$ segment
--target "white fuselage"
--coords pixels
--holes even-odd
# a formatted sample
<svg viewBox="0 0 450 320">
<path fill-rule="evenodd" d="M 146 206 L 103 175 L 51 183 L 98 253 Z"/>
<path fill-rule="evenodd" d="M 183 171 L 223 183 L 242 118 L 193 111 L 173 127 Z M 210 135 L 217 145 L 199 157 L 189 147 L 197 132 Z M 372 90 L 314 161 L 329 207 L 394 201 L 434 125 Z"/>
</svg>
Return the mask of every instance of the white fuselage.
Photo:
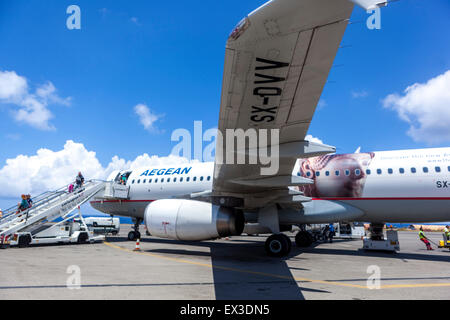
<svg viewBox="0 0 450 320">
<path fill-rule="evenodd" d="M 314 185 L 299 189 L 315 201 L 334 201 L 343 202 L 362 210 L 365 214 L 360 221 L 375 222 L 441 222 L 450 220 L 450 148 L 440 148 L 436 149 L 425 149 L 325 156 L 297 161 L 292 175 L 300 175 L 314 180 Z M 212 190 L 214 167 L 214 163 L 202 163 L 137 169 L 133 170 L 126 183 L 130 187 L 129 200 L 110 200 L 97 198 L 90 203 L 95 209 L 111 214 L 143 218 L 145 209 L 150 202 L 161 199 L 169 199 Z M 287 219 L 289 223 L 295 224 L 295 217 L 291 214 Z M 280 223 L 284 217 L 280 214 Z"/>
</svg>

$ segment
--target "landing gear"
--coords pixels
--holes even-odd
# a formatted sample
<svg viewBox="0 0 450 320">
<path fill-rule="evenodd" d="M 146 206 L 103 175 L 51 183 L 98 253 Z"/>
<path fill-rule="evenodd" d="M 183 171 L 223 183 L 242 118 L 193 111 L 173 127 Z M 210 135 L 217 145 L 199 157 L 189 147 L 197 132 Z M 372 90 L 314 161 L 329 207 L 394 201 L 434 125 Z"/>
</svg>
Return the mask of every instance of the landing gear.
<svg viewBox="0 0 450 320">
<path fill-rule="evenodd" d="M 289 237 L 284 234 L 274 234 L 267 239 L 265 244 L 265 248 L 268 255 L 274 257 L 281 257 L 286 256 L 290 253 L 292 245 L 292 243 Z"/>
<path fill-rule="evenodd" d="M 297 247 L 301 247 L 303 248 L 310 247 L 313 243 L 313 238 L 309 232 L 305 231 L 299 231 L 296 236 L 295 239 L 295 240 Z"/>
<path fill-rule="evenodd" d="M 137 239 L 141 239 L 141 234 L 139 231 L 139 227 L 140 225 L 143 221 L 143 219 L 139 218 L 133 218 L 134 225 L 133 229 L 135 230 L 128 233 L 128 240 L 131 241 L 136 241 Z"/>
</svg>

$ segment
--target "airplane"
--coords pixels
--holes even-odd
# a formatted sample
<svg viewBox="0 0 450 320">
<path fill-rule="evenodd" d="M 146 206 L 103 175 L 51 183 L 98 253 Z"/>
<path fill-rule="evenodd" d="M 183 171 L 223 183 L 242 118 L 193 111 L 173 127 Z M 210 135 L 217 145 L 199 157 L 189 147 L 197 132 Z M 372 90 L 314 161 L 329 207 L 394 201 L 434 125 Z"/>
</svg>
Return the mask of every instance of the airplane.
<svg viewBox="0 0 450 320">
<path fill-rule="evenodd" d="M 245 17 L 232 32 L 226 45 L 223 83 L 218 132 L 237 129 L 278 130 L 279 139 L 268 142 L 265 147 L 258 147 L 258 151 L 276 144 L 278 151 L 279 168 L 275 174 L 262 174 L 263 162 L 241 164 L 223 163 L 223 155 L 243 153 L 248 157 L 253 150 L 247 144 L 243 150 L 227 143 L 217 144 L 215 162 L 115 171 L 106 179 L 118 187 L 124 177 L 128 194 L 124 199 L 98 195 L 91 202 L 92 207 L 106 214 L 133 217 L 135 229 L 128 234 L 128 240 L 140 239 L 139 225 L 144 221 L 151 236 L 177 240 L 202 241 L 241 234 L 250 229 L 257 234 L 273 234 L 266 239 L 265 248 L 269 256 L 281 257 L 290 254 L 292 242 L 283 232 L 299 226 L 295 241 L 300 248 L 312 245 L 312 239 L 304 225 L 337 222 L 371 222 L 371 239 L 380 239 L 385 222 L 437 222 L 450 220 L 450 148 L 374 152 L 337 155 L 334 147 L 305 140 L 312 119 L 355 4 L 367 10 L 387 5 L 385 1 L 373 0 L 271 0 Z"/>
</svg>

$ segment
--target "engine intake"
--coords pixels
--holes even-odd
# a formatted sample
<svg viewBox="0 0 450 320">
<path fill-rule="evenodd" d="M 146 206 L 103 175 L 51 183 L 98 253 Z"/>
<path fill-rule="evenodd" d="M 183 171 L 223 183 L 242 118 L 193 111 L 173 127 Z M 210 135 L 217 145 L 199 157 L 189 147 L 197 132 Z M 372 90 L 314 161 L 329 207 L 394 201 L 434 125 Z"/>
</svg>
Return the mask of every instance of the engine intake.
<svg viewBox="0 0 450 320">
<path fill-rule="evenodd" d="M 241 211 L 229 208 L 213 205 L 209 203 L 191 200 L 182 200 L 171 199 L 167 200 L 158 200 L 148 205 L 145 212 L 145 223 L 150 234 L 157 237 L 179 240 L 185 240 L 198 241 L 215 239 L 228 236 L 241 235 L 244 229 L 245 222 L 244 215 Z"/>
</svg>

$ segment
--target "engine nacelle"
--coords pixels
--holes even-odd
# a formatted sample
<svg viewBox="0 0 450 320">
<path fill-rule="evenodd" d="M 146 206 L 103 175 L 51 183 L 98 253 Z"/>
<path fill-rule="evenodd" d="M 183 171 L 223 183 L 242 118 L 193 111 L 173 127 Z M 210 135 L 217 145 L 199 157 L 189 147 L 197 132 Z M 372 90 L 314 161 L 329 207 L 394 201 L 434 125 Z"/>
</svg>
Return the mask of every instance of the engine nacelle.
<svg viewBox="0 0 450 320">
<path fill-rule="evenodd" d="M 179 240 L 201 241 L 242 234 L 245 222 L 244 216 L 241 211 L 214 205 L 209 203 L 191 200 L 184 200 L 170 199 L 168 200 L 158 200 L 148 205 L 145 212 L 145 223 L 150 234 L 157 237 Z"/>
</svg>

